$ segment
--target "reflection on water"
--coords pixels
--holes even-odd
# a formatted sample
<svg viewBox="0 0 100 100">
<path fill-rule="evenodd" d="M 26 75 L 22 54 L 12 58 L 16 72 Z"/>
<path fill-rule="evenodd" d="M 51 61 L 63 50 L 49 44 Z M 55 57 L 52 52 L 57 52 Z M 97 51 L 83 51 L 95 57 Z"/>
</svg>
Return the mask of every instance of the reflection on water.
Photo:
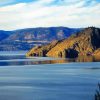
<svg viewBox="0 0 100 100">
<path fill-rule="evenodd" d="M 81 56 L 77 58 L 73 59 L 63 58 L 56 58 L 42 57 L 28 57 L 28 58 L 23 55 L 18 55 L 20 56 L 16 55 L 17 56 L 13 55 L 15 56 L 0 56 L 0 64 L 1 66 L 12 65 L 28 65 L 43 64 L 50 64 L 63 63 L 78 62 L 100 62 L 100 58 L 99 57 L 87 56 Z"/>
<path fill-rule="evenodd" d="M 76 62 L 100 62 L 100 57 L 87 56 L 82 56 L 78 57 L 75 61 Z"/>
</svg>

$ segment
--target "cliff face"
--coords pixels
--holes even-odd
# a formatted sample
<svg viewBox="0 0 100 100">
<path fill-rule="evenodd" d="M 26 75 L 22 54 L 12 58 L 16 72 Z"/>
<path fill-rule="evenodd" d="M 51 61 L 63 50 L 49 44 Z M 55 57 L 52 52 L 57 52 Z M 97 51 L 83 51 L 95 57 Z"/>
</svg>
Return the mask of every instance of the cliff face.
<svg viewBox="0 0 100 100">
<path fill-rule="evenodd" d="M 42 46 L 37 46 L 31 49 L 26 55 L 29 56 L 48 56 L 46 55 L 56 44 L 57 46 L 58 41 L 56 40 L 54 41 L 49 44 Z"/>
<path fill-rule="evenodd" d="M 92 55 L 96 55 L 94 56 L 99 55 L 100 57 L 100 29 L 98 28 L 91 27 L 87 28 L 76 34 L 74 34 L 67 39 L 61 40 L 62 41 L 57 41 L 56 44 L 52 45 L 52 43 L 45 46 L 39 47 L 41 48 L 37 47 L 39 48 L 34 48 L 29 52 L 26 54 L 29 56 L 33 54 L 33 53 L 35 54 L 35 52 L 36 50 L 38 55 L 40 51 L 41 52 L 42 52 L 46 50 L 46 52 L 44 52 L 45 56 L 58 57 L 65 57 L 65 58 L 67 57 L 72 58 L 82 55 L 87 55 L 85 56 Z M 48 50 L 46 49 L 49 48 Z M 36 55 L 34 55 L 32 55 L 34 56 Z"/>
</svg>

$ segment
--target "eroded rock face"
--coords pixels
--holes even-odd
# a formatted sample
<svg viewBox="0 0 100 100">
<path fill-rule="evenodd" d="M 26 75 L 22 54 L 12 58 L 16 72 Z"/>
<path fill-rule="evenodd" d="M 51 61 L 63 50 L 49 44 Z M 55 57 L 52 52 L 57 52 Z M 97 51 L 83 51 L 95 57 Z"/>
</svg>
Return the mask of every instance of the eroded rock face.
<svg viewBox="0 0 100 100">
<path fill-rule="evenodd" d="M 46 57 L 47 56 L 47 52 L 51 50 L 56 44 L 57 46 L 58 41 L 56 40 L 47 45 L 41 46 L 37 46 L 33 48 L 28 52 L 27 52 L 26 56 L 39 56 Z"/>
<path fill-rule="evenodd" d="M 99 56 L 100 58 L 100 48 L 98 48 L 98 49 L 94 51 L 93 55 L 95 56 Z"/>
<path fill-rule="evenodd" d="M 77 51 L 73 49 L 70 49 L 70 48 L 66 50 L 66 57 L 70 58 L 74 58 L 78 57 L 78 51 Z"/>
<path fill-rule="evenodd" d="M 87 55 L 85 56 L 94 55 L 99 55 L 100 57 L 100 29 L 98 28 L 91 27 L 87 28 L 78 33 L 73 35 L 67 39 L 66 39 L 59 41 L 55 41 L 47 45 L 36 48 L 34 48 L 30 51 L 27 53 L 30 57 L 30 53 L 31 54 L 38 52 L 38 55 L 40 51 L 41 52 L 44 54 L 42 55 L 41 56 L 45 55 L 43 56 L 59 57 L 61 57 L 66 58 L 66 57 L 70 58 L 74 58 L 79 56 L 82 55 Z"/>
<path fill-rule="evenodd" d="M 78 57 L 78 51 L 74 50 L 75 49 L 67 48 L 69 49 L 64 49 L 64 50 L 59 52 L 58 55 L 58 57 L 67 58 L 74 58 Z"/>
</svg>

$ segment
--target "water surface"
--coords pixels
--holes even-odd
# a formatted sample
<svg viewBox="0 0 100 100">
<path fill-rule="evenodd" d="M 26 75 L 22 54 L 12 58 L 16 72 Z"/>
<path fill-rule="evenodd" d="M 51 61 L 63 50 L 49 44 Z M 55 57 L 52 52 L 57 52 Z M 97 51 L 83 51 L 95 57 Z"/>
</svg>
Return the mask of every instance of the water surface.
<svg viewBox="0 0 100 100">
<path fill-rule="evenodd" d="M 25 56 L 25 52 L 0 52 L 0 100 L 94 100 L 95 89 L 96 90 L 97 89 L 97 85 L 99 81 L 100 83 L 100 62 L 89 62 L 89 61 L 85 63 L 81 62 L 77 63 L 71 61 L 75 61 L 75 59 L 64 59 L 58 58 L 40 57 L 36 57 L 26 58 Z"/>
</svg>

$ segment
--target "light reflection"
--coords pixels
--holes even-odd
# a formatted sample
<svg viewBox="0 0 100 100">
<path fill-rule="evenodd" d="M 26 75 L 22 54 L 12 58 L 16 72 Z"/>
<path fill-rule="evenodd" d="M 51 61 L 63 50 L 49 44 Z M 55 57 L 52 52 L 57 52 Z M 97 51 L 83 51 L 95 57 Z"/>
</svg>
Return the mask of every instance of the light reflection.
<svg viewBox="0 0 100 100">
<path fill-rule="evenodd" d="M 45 57 L 45 59 L 41 60 L 38 58 L 33 58 L 35 59 L 31 58 L 33 59 L 29 58 L 26 59 L 30 59 L 32 60 L 24 60 L 26 61 L 22 60 L 20 61 L 18 60 L 17 62 L 18 56 L 16 60 L 15 58 L 15 61 L 10 61 L 12 60 L 8 61 L 2 61 L 0 62 L 0 66 L 4 66 L 13 65 L 30 65 L 43 64 L 52 64 L 61 63 L 65 63 L 78 62 L 99 62 L 100 60 L 100 58 L 99 57 L 87 56 L 79 56 L 78 58 L 72 59 L 67 59 L 69 58 L 63 59 L 65 58 L 60 59 L 56 58 L 58 59 L 54 58 L 56 59 L 52 58 L 49 59 L 48 57 L 47 61 Z M 38 60 L 33 60 L 36 59 Z"/>
</svg>

